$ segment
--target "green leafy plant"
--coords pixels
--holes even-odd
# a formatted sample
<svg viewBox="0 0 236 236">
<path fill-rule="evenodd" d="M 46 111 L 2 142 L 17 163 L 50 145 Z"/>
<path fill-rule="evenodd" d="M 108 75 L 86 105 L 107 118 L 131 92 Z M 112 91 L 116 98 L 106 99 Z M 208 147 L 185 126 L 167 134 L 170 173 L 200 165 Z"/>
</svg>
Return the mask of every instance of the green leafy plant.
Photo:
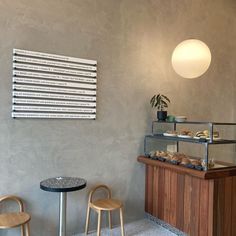
<svg viewBox="0 0 236 236">
<path fill-rule="evenodd" d="M 156 107 L 158 107 L 156 108 L 160 111 L 162 111 L 166 108 L 168 108 L 168 103 L 170 103 L 170 99 L 166 96 L 162 94 L 158 94 L 156 95 L 155 95 L 151 98 L 150 103 L 153 108 Z"/>
</svg>

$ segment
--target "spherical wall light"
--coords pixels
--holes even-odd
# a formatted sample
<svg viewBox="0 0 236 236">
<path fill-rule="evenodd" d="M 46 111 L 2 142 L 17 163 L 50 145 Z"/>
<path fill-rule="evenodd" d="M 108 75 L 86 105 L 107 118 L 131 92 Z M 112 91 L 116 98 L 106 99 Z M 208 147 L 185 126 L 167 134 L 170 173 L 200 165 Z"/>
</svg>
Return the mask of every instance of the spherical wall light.
<svg viewBox="0 0 236 236">
<path fill-rule="evenodd" d="M 172 57 L 172 65 L 176 73 L 185 78 L 191 79 L 196 78 L 202 75 L 206 72 L 210 65 L 211 61 L 211 54 L 210 50 L 207 45 L 203 42 L 199 40 L 195 39 L 190 39 L 182 42 L 178 45 L 177 46 L 173 52 Z"/>
</svg>

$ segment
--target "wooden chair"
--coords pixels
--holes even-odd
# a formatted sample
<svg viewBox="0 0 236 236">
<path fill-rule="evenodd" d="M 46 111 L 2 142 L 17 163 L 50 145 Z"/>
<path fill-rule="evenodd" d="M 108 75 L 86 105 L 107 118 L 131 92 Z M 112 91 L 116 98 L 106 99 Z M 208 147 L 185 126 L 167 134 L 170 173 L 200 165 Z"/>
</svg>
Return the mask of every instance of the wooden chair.
<svg viewBox="0 0 236 236">
<path fill-rule="evenodd" d="M 4 213 L 0 214 L 0 230 L 3 229 L 7 229 L 16 227 L 20 226 L 21 228 L 21 236 L 30 236 L 29 227 L 29 222 L 31 218 L 29 214 L 25 213 L 24 210 L 23 204 L 20 198 L 17 197 L 12 195 L 5 195 L 7 196 L 0 197 L 0 203 L 6 200 L 11 200 L 16 202 L 19 206 L 19 212 L 14 212 Z"/>
<path fill-rule="evenodd" d="M 88 204 L 86 221 L 85 234 L 88 234 L 89 223 L 90 213 L 91 208 L 97 212 L 98 214 L 97 234 L 97 236 L 100 236 L 101 228 L 101 217 L 102 211 L 104 211 L 108 212 L 109 226 L 110 229 L 112 229 L 112 219 L 111 212 L 114 210 L 119 210 L 120 212 L 121 233 L 122 236 L 125 236 L 124 232 L 123 213 L 123 205 L 121 201 L 117 200 L 111 198 L 111 190 L 105 185 L 99 185 L 91 190 L 89 194 Z M 107 195 L 107 198 L 93 201 L 93 197 L 94 193 L 99 189 L 102 189 L 106 191 Z"/>
</svg>

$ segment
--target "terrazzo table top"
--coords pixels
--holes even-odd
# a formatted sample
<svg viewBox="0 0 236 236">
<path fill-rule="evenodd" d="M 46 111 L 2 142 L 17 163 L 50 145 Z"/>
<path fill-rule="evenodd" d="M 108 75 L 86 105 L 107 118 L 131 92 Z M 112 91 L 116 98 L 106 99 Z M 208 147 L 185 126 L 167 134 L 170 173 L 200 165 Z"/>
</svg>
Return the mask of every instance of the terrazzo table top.
<svg viewBox="0 0 236 236">
<path fill-rule="evenodd" d="M 56 192 L 67 192 L 76 191 L 82 189 L 86 187 L 86 180 L 82 179 L 83 178 L 71 177 L 54 177 L 56 178 L 51 178 L 44 180 L 40 182 L 40 188 L 45 191 Z"/>
</svg>

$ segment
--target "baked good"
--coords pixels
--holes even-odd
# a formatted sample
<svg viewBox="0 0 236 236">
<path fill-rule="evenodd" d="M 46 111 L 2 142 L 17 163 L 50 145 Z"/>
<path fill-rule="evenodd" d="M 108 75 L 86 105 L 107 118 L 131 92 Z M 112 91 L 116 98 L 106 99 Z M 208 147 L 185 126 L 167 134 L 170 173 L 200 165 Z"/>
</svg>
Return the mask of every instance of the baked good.
<svg viewBox="0 0 236 236">
<path fill-rule="evenodd" d="M 198 131 L 197 133 L 196 131 L 195 137 L 204 138 L 208 137 L 203 133 L 205 132 L 202 131 Z"/>
<path fill-rule="evenodd" d="M 164 151 L 156 151 L 156 156 L 160 157 L 164 157 L 168 155 L 168 153 Z"/>
<path fill-rule="evenodd" d="M 174 155 L 173 155 L 171 159 L 172 161 L 181 162 L 182 160 L 182 158 L 178 156 Z"/>
<path fill-rule="evenodd" d="M 190 158 L 182 158 L 182 160 L 180 164 L 182 165 L 186 165 L 191 163 L 189 159 Z"/>
<path fill-rule="evenodd" d="M 174 154 L 174 155 L 180 157 L 181 159 L 184 158 L 188 158 L 188 156 L 182 153 L 177 152 L 175 153 Z"/>
<path fill-rule="evenodd" d="M 160 156 L 161 151 L 157 150 L 156 149 L 155 156 L 159 157 L 157 156 Z"/>
<path fill-rule="evenodd" d="M 199 160 L 191 159 L 193 160 L 190 160 L 192 165 L 196 166 L 200 166 L 201 165 L 201 161 Z"/>
<path fill-rule="evenodd" d="M 195 137 L 204 138 L 210 138 L 210 132 L 207 130 L 203 130 L 205 131 L 200 131 L 196 132 Z M 213 138 L 219 138 L 219 132 L 218 131 L 214 131 L 213 134 Z"/>
<path fill-rule="evenodd" d="M 156 152 L 154 151 L 150 151 L 149 153 L 149 157 L 153 158 L 154 157 L 156 156 Z"/>
<path fill-rule="evenodd" d="M 192 131 L 185 129 L 184 129 L 180 131 L 180 135 L 190 136 L 194 136 L 193 135 Z"/>
</svg>

